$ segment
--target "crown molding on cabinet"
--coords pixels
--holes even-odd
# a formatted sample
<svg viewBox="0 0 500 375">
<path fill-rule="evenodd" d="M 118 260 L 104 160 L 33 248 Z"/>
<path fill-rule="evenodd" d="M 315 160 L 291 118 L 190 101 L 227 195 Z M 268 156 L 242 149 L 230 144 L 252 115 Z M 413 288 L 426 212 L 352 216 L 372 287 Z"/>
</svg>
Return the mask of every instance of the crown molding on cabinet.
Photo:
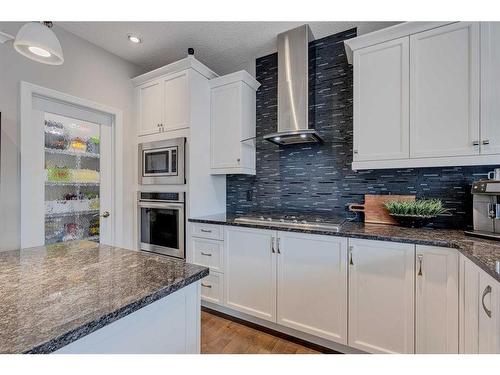
<svg viewBox="0 0 500 375">
<path fill-rule="evenodd" d="M 391 40 L 418 33 L 435 28 L 456 22 L 406 22 L 369 33 L 350 39 L 344 41 L 347 57 L 349 64 L 353 64 L 353 51 L 362 48 Z"/>
<path fill-rule="evenodd" d="M 212 79 L 218 77 L 218 74 L 213 71 L 202 63 L 192 56 L 189 56 L 185 58 L 159 68 L 136 77 L 132 79 L 132 83 L 136 86 L 140 85 L 148 81 L 160 77 L 158 76 L 166 75 L 186 70 L 187 69 L 192 69 L 196 71 L 208 79 Z"/>
<path fill-rule="evenodd" d="M 222 86 L 236 82 L 240 82 L 241 81 L 252 88 L 255 91 L 259 88 L 261 84 L 245 70 L 242 70 L 229 74 L 210 80 L 209 83 L 211 88 Z"/>
</svg>

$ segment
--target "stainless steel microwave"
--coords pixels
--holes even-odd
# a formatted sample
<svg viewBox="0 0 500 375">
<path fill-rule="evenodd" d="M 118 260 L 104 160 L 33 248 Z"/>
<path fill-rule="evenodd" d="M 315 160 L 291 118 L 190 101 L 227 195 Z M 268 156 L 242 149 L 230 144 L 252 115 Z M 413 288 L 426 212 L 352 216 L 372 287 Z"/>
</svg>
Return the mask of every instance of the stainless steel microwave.
<svg viewBox="0 0 500 375">
<path fill-rule="evenodd" d="M 143 143 L 139 144 L 139 184 L 144 185 L 156 184 L 160 185 L 165 184 L 185 184 L 185 148 L 186 138 L 176 138 L 173 139 Z"/>
</svg>

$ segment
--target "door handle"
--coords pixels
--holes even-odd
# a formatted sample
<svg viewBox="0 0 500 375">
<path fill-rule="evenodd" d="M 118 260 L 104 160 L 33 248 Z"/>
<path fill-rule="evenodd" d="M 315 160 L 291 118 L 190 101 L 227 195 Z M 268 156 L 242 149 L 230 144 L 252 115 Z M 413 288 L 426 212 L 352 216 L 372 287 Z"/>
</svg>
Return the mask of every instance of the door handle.
<svg viewBox="0 0 500 375">
<path fill-rule="evenodd" d="M 491 311 L 492 310 L 487 309 L 487 307 L 485 305 L 484 300 L 486 296 L 487 295 L 492 292 L 492 289 L 490 285 L 488 285 L 484 290 L 482 296 L 482 306 L 486 314 L 490 319 L 492 314 Z"/>
<path fill-rule="evenodd" d="M 277 243 L 277 253 L 280 254 L 281 254 L 280 249 L 280 238 L 278 237 L 276 241 Z"/>
<path fill-rule="evenodd" d="M 422 276 L 422 268 L 423 258 L 423 254 L 418 254 L 417 256 L 419 263 L 419 270 L 417 274 L 418 276 Z"/>
<path fill-rule="evenodd" d="M 104 211 L 102 215 L 100 215 L 101 217 L 106 218 L 110 216 L 110 213 L 108 211 Z"/>
<path fill-rule="evenodd" d="M 274 240 L 274 236 L 272 236 L 270 241 L 271 253 L 273 254 L 275 253 Z"/>
<path fill-rule="evenodd" d="M 353 260 L 352 254 L 353 246 L 349 246 L 349 263 L 350 265 L 354 265 Z"/>
<path fill-rule="evenodd" d="M 201 283 L 201 286 L 207 288 L 212 288 L 212 285 L 208 285 L 208 284 Z"/>
</svg>

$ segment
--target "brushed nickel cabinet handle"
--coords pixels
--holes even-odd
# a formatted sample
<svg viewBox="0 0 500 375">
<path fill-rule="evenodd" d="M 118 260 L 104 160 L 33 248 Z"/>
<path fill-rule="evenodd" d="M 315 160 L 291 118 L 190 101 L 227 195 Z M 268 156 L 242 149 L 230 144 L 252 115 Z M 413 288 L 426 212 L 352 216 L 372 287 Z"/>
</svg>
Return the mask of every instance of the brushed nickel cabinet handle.
<svg viewBox="0 0 500 375">
<path fill-rule="evenodd" d="M 274 236 L 272 236 L 270 241 L 271 253 L 273 254 L 275 253 L 274 242 Z"/>
<path fill-rule="evenodd" d="M 201 283 L 201 286 L 207 288 L 212 288 L 212 285 L 208 285 L 208 284 Z"/>
<path fill-rule="evenodd" d="M 474 140 L 473 142 L 472 140 L 472 145 L 475 146 L 479 146 L 480 142 L 478 140 Z"/>
<path fill-rule="evenodd" d="M 485 145 L 489 145 L 490 141 L 487 139 L 486 139 L 482 141 L 482 144 Z"/>
<path fill-rule="evenodd" d="M 492 314 L 491 311 L 492 310 L 487 309 L 487 307 L 485 305 L 484 300 L 486 296 L 487 295 L 492 292 L 492 289 L 490 285 L 488 285 L 484 290 L 482 296 L 482 306 L 486 314 L 490 319 Z"/>
<path fill-rule="evenodd" d="M 212 230 L 202 229 L 200 229 L 201 232 L 208 233 L 212 233 Z"/>
<path fill-rule="evenodd" d="M 423 258 L 423 254 L 418 254 L 417 256 L 419 263 L 419 270 L 417 274 L 418 276 L 422 276 L 422 268 Z"/>
<path fill-rule="evenodd" d="M 352 254 L 353 246 L 349 246 L 349 263 L 350 265 L 354 265 L 353 260 Z"/>
<path fill-rule="evenodd" d="M 211 258 L 212 254 L 211 253 L 207 253 L 201 252 L 201 255 L 206 256 L 210 256 Z"/>
<path fill-rule="evenodd" d="M 281 254 L 280 247 L 280 239 L 278 236 L 277 241 L 277 253 L 280 254 Z"/>
</svg>

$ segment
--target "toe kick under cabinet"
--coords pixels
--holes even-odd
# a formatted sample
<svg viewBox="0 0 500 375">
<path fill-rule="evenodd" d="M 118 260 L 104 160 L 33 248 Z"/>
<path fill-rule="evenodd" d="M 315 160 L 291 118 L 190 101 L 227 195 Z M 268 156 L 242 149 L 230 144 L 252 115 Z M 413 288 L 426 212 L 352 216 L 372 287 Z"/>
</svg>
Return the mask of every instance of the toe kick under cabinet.
<svg viewBox="0 0 500 375">
<path fill-rule="evenodd" d="M 358 239 L 244 227 L 190 223 L 188 261 L 210 267 L 210 276 L 203 280 L 202 297 L 209 307 L 302 338 L 317 338 L 337 350 L 347 347 L 370 353 L 500 353 L 500 284 L 453 249 L 377 240 Z"/>
</svg>

